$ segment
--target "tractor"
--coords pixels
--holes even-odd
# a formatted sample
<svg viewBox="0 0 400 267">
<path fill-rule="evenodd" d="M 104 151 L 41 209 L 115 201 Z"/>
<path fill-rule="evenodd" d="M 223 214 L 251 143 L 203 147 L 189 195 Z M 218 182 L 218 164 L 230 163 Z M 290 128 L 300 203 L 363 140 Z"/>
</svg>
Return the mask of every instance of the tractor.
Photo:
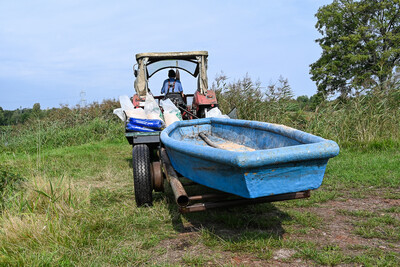
<svg viewBox="0 0 400 267">
<path fill-rule="evenodd" d="M 134 86 L 136 93 L 133 95 L 132 102 L 135 108 L 144 108 L 146 95 L 151 92 L 149 88 L 148 82 L 156 73 L 165 69 L 175 69 L 177 74 L 177 79 L 180 79 L 179 70 L 185 71 L 195 78 L 197 78 L 197 88 L 194 94 L 186 94 L 182 97 L 180 93 L 169 92 L 164 95 L 154 96 L 156 100 L 170 99 L 180 110 L 184 120 L 201 118 L 205 118 L 208 110 L 218 106 L 216 96 L 214 91 L 208 88 L 207 68 L 208 51 L 194 51 L 192 52 L 175 52 L 141 53 L 136 55 L 136 63 L 133 68 L 135 79 Z M 138 206 L 148 205 L 152 205 L 152 191 L 163 191 L 163 175 L 161 157 L 161 152 L 160 131 L 150 132 L 135 132 L 126 130 L 125 135 L 129 143 L 133 146 L 132 153 L 132 162 L 134 181 L 135 198 Z M 192 102 L 188 106 L 188 98 L 192 98 Z"/>
</svg>

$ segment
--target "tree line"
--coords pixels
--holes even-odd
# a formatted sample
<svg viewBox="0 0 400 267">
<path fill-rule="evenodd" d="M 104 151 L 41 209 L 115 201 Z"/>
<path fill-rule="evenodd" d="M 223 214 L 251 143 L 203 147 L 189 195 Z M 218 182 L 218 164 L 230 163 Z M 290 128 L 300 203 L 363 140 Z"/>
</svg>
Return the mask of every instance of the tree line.
<svg viewBox="0 0 400 267">
<path fill-rule="evenodd" d="M 21 124 L 24 123 L 30 119 L 37 118 L 39 118 L 45 115 L 46 111 L 42 110 L 39 103 L 35 103 L 32 108 L 22 108 L 14 110 L 3 110 L 2 106 L 1 108 L 0 106 L 0 126 L 13 125 Z"/>
</svg>

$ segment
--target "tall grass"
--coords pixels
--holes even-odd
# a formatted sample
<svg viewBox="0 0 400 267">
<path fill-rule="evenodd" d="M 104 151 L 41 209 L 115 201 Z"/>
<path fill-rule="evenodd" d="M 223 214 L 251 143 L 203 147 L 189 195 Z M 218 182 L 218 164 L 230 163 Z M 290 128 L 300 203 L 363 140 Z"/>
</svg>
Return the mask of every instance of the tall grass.
<svg viewBox="0 0 400 267">
<path fill-rule="evenodd" d="M 14 192 L 20 189 L 22 181 L 24 180 L 21 175 L 17 173 L 9 166 L 0 162 L 0 211 L 4 208 L 6 204 L 10 202 L 10 197 L 11 199 L 14 193 Z"/>
<path fill-rule="evenodd" d="M 93 103 L 85 107 L 78 107 L 70 108 L 66 106 L 56 109 L 49 110 L 45 116 L 35 118 L 31 118 L 28 122 L 10 127 L 4 127 L 0 129 L 1 133 L 0 152 L 29 152 L 27 153 L 40 152 L 41 148 L 49 149 L 76 145 L 104 140 L 122 140 L 121 129 L 123 128 L 118 118 L 112 113 L 113 109 L 119 107 L 119 103 L 113 100 L 106 100 L 101 103 Z"/>
<path fill-rule="evenodd" d="M 329 102 L 326 101 L 320 104 L 315 112 L 311 112 L 304 129 L 319 135 L 335 140 L 344 146 L 359 146 L 363 147 L 367 146 L 376 148 L 396 145 L 397 147 L 400 142 L 400 91 L 397 89 L 387 93 L 379 91 L 349 99 L 345 101 L 338 100 Z"/>
<path fill-rule="evenodd" d="M 353 147 L 373 147 L 377 148 L 395 146 L 400 146 L 400 89 L 392 89 L 385 92 L 372 90 L 367 94 L 347 99 L 323 100 L 314 109 L 306 105 L 301 105 L 295 100 L 291 98 L 290 88 L 284 78 L 276 84 L 269 85 L 266 90 L 262 90 L 259 83 L 252 81 L 247 75 L 243 79 L 232 83 L 226 83 L 226 77 L 217 77 L 214 87 L 217 93 L 220 107 L 224 113 L 228 113 L 232 108 L 237 107 L 239 119 L 264 121 L 286 125 L 330 139 L 334 140 L 342 146 Z"/>
<path fill-rule="evenodd" d="M 87 217 L 87 210 L 89 206 L 89 198 L 90 188 L 82 188 L 76 189 L 69 179 L 63 178 L 49 178 L 39 175 L 30 178 L 23 185 L 25 190 L 15 192 L 13 201 L 8 201 L 8 206 L 2 213 L 0 220 L 1 233 L 0 246 L 3 250 L 0 262 L 12 262 L 17 265 L 30 265 L 34 256 L 33 252 L 37 252 L 45 254 L 55 250 L 61 250 L 68 254 L 71 248 L 83 246 L 81 245 L 87 241 L 86 233 L 79 228 L 86 221 L 82 219 Z"/>
<path fill-rule="evenodd" d="M 220 107 L 224 113 L 228 113 L 232 108 L 237 107 L 239 119 L 263 121 L 282 124 L 312 133 L 337 142 L 343 147 L 365 147 L 382 148 L 395 146 L 400 148 L 400 89 L 393 89 L 384 92 L 372 90 L 366 94 L 347 99 L 323 100 L 318 103 L 306 104 L 298 102 L 292 98 L 293 94 L 287 80 L 280 77 L 277 83 L 269 85 L 266 89 L 262 89 L 259 82 L 255 82 L 247 75 L 242 79 L 226 84 L 226 76 L 217 77 L 213 86 L 216 91 Z M 94 103 L 86 107 L 78 107 L 70 108 L 66 106 L 48 111 L 45 116 L 33 118 L 26 123 L 10 127 L 0 127 L 0 152 L 24 152 L 40 154 L 40 150 L 76 145 L 104 140 L 123 141 L 123 135 L 121 135 L 122 125 L 116 116 L 111 113 L 113 109 L 119 107 L 119 103 L 114 100 L 105 100 L 102 104 Z"/>
</svg>

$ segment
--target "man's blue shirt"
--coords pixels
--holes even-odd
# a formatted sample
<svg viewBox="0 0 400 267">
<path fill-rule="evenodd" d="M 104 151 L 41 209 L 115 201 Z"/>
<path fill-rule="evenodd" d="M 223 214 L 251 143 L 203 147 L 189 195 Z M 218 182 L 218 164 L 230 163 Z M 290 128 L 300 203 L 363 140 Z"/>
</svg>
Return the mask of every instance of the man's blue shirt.
<svg viewBox="0 0 400 267">
<path fill-rule="evenodd" d="M 182 92 L 183 90 L 181 83 L 179 80 L 175 80 L 174 78 L 169 78 L 164 81 L 161 91 L 161 94 L 164 94 L 168 92 L 168 82 L 172 85 L 175 81 L 175 85 L 174 88 L 170 88 L 170 93 L 173 92 Z"/>
</svg>

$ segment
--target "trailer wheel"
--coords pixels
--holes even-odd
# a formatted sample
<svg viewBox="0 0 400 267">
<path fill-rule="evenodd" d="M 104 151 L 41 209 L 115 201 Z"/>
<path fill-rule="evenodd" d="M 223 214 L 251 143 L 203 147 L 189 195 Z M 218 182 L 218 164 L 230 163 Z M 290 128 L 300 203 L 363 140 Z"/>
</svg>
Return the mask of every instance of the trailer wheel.
<svg viewBox="0 0 400 267">
<path fill-rule="evenodd" d="M 164 183 L 162 170 L 160 161 L 156 161 L 151 163 L 151 176 L 153 188 L 155 192 L 164 192 L 164 188 L 163 183 Z"/>
<path fill-rule="evenodd" d="M 149 149 L 147 145 L 139 144 L 141 145 L 135 145 L 132 152 L 133 160 L 132 164 L 133 168 L 134 186 L 135 198 L 137 206 L 152 205 L 152 186 L 150 168 L 150 154 Z"/>
</svg>

